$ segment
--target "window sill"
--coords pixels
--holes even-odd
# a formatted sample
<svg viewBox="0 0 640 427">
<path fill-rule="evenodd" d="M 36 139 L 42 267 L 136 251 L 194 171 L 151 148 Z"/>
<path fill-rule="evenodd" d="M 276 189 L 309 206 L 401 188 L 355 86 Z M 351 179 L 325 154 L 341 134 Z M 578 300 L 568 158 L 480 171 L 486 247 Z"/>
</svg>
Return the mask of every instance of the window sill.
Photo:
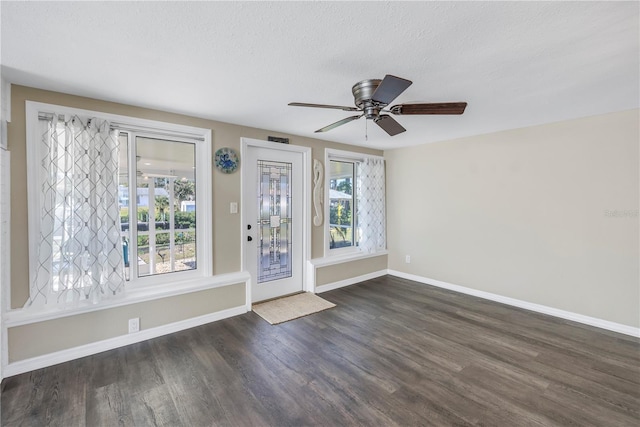
<svg viewBox="0 0 640 427">
<path fill-rule="evenodd" d="M 360 252 L 360 251 L 342 255 L 325 256 L 325 257 L 313 259 L 309 261 L 315 268 L 317 268 L 349 262 L 370 258 L 386 255 L 388 254 L 388 250 L 384 250 L 371 253 Z"/>
<path fill-rule="evenodd" d="M 4 321 L 4 326 L 8 328 L 46 321 L 64 317 L 73 316 L 133 304 L 164 298 L 246 282 L 251 278 L 247 272 L 236 272 L 169 284 L 153 285 L 127 290 L 124 296 L 112 299 L 96 304 L 84 301 L 73 307 L 48 307 L 37 309 L 14 309 L 7 312 Z"/>
</svg>

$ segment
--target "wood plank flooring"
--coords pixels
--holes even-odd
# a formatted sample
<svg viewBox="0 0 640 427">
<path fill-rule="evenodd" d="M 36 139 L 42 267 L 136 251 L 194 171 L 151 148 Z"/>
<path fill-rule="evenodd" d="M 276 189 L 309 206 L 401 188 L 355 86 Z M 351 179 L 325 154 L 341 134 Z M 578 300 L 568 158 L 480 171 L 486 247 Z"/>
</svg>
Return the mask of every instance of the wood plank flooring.
<svg viewBox="0 0 640 427">
<path fill-rule="evenodd" d="M 2 426 L 301 426 L 312 425 L 415 426 L 481 425 L 490 426 L 640 426 L 640 340 L 390 276 L 321 294 L 338 307 L 273 327 L 251 313 L 3 380 L 1 391 Z"/>
</svg>

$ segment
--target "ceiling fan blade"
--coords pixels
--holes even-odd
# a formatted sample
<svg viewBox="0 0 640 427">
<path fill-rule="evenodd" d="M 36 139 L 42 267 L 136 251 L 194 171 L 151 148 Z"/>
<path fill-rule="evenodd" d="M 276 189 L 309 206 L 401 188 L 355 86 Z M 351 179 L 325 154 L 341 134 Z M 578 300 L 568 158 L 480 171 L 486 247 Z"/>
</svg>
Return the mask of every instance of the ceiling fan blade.
<svg viewBox="0 0 640 427">
<path fill-rule="evenodd" d="M 380 115 L 378 119 L 374 122 L 379 126 L 386 132 L 391 136 L 394 136 L 398 134 L 406 131 L 406 129 L 400 125 L 397 121 L 390 116 L 386 115 Z"/>
<path fill-rule="evenodd" d="M 348 117 L 337 122 L 331 124 L 315 131 L 315 133 L 326 132 L 340 126 L 350 122 L 354 120 L 358 119 L 364 115 L 358 115 L 354 116 Z"/>
<path fill-rule="evenodd" d="M 387 105 L 408 88 L 412 83 L 412 81 L 401 78 L 391 75 L 386 75 L 371 97 L 373 101 Z"/>
<path fill-rule="evenodd" d="M 319 104 L 314 104 L 304 103 L 292 102 L 288 104 L 289 106 L 308 107 L 318 108 L 337 109 L 345 111 L 360 111 L 359 109 L 354 107 L 340 106 L 331 105 Z"/>
<path fill-rule="evenodd" d="M 389 109 L 390 112 L 397 115 L 459 115 L 464 113 L 467 103 L 465 102 L 455 102 L 453 103 L 424 103 L 402 104 L 395 105 Z"/>
</svg>

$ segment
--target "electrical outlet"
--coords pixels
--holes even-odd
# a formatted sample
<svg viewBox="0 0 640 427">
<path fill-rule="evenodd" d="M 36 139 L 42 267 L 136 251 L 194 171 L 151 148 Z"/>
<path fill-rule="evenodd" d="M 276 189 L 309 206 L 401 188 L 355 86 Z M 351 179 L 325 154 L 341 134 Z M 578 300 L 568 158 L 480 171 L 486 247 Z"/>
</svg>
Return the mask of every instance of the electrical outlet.
<svg viewBox="0 0 640 427">
<path fill-rule="evenodd" d="M 238 212 L 238 203 L 236 202 L 231 202 L 230 205 L 230 213 L 233 214 L 237 214 Z"/>
<path fill-rule="evenodd" d="M 405 263 L 409 264 L 411 261 L 411 257 L 410 255 L 406 255 L 405 258 Z"/>
<path fill-rule="evenodd" d="M 133 318 L 128 320 L 128 333 L 132 333 L 139 332 L 140 328 L 140 318 Z"/>
</svg>

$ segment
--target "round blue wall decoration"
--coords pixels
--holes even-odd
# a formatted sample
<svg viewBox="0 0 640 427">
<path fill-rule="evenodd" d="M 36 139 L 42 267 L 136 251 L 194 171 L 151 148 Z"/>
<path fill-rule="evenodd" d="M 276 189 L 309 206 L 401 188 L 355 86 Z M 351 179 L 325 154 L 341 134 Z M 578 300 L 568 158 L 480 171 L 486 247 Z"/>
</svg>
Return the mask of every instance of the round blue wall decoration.
<svg viewBox="0 0 640 427">
<path fill-rule="evenodd" d="M 227 147 L 223 147 L 215 152 L 215 164 L 216 168 L 222 172 L 227 174 L 235 172 L 238 168 L 239 164 L 239 158 L 235 150 Z"/>
</svg>

